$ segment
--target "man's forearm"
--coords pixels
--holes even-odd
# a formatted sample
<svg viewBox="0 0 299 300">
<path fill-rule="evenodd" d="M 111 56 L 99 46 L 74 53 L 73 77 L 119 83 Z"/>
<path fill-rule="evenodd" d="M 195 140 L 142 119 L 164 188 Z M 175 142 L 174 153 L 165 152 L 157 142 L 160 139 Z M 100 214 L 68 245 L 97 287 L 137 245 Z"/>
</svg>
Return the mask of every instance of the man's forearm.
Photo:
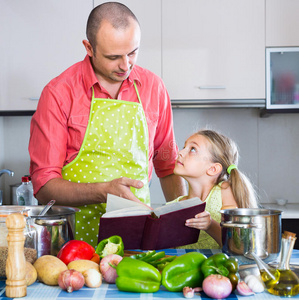
<svg viewBox="0 0 299 300">
<path fill-rule="evenodd" d="M 143 184 L 141 181 L 123 177 L 107 182 L 85 183 L 76 183 L 60 178 L 51 179 L 40 189 L 36 195 L 36 197 L 40 203 L 45 204 L 53 199 L 56 200 L 58 205 L 77 206 L 101 203 L 106 202 L 108 193 L 128 199 L 133 201 L 140 202 L 131 191 L 129 187 L 142 188 Z"/>
<path fill-rule="evenodd" d="M 60 205 L 75 206 L 79 206 L 87 204 L 94 204 L 102 202 L 106 202 L 106 200 L 103 193 L 99 192 L 103 189 L 104 191 L 104 186 L 101 188 L 101 185 L 106 185 L 103 183 L 76 183 L 65 180 L 61 178 L 56 178 L 50 180 L 40 189 L 36 195 L 36 197 L 40 203 L 45 204 L 54 198 L 56 200 L 56 204 Z"/>
<path fill-rule="evenodd" d="M 183 178 L 179 176 L 172 174 L 167 176 L 160 178 L 160 182 L 165 198 L 167 202 L 175 199 L 180 196 L 185 195 L 187 195 L 187 190 L 185 182 Z"/>
</svg>

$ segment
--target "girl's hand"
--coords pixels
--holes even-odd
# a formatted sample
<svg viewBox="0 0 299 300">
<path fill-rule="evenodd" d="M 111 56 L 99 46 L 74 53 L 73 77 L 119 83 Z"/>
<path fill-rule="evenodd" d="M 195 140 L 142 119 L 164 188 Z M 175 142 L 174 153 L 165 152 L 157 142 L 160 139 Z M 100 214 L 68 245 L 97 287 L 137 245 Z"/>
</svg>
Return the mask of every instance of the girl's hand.
<svg viewBox="0 0 299 300">
<path fill-rule="evenodd" d="M 196 217 L 191 219 L 186 220 L 186 221 L 185 225 L 189 227 L 194 228 L 201 230 L 207 230 L 210 226 L 212 222 L 212 219 L 209 212 L 204 211 L 194 216 Z"/>
</svg>

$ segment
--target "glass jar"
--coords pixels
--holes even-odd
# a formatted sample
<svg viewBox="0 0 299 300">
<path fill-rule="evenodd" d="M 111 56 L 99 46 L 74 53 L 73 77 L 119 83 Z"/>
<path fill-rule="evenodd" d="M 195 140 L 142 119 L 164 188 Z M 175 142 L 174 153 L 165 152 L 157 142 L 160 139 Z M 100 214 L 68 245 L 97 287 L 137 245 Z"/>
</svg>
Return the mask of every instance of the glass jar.
<svg viewBox="0 0 299 300">
<path fill-rule="evenodd" d="M 36 232 L 35 228 L 31 225 L 30 218 L 28 215 L 28 210 L 26 207 L 18 206 L 11 206 L 0 206 L 0 278 L 5 277 L 5 270 L 6 262 L 8 251 L 8 245 L 7 238 L 8 230 L 6 226 L 6 220 L 7 216 L 13 213 L 22 213 L 26 219 L 26 225 L 24 229 L 25 242 L 24 245 L 24 252 L 26 260 L 32 263 L 36 260 L 37 256 L 36 246 Z"/>
</svg>

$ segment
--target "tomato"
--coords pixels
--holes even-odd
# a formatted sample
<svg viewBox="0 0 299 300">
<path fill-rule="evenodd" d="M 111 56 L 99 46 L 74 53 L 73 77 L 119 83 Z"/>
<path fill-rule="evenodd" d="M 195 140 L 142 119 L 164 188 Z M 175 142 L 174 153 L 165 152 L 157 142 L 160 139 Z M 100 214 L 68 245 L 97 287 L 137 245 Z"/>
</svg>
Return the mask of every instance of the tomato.
<svg viewBox="0 0 299 300">
<path fill-rule="evenodd" d="M 67 265 L 72 261 L 77 260 L 83 259 L 87 260 L 91 260 L 95 252 L 95 249 L 89 244 L 83 241 L 74 240 L 70 240 L 65 244 L 63 246 L 60 250 L 57 255 L 57 257 L 61 260 Z"/>
</svg>

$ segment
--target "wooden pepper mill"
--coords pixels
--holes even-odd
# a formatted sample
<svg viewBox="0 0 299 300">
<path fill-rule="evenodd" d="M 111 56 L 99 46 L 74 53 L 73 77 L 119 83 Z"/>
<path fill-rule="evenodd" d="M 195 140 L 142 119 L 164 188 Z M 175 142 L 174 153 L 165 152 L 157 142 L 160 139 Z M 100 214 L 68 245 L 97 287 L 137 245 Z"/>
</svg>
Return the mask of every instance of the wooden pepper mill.
<svg viewBox="0 0 299 300">
<path fill-rule="evenodd" d="M 27 295 L 27 287 L 25 278 L 26 274 L 26 264 L 24 252 L 24 243 L 25 241 L 24 230 L 26 223 L 25 219 L 23 215 L 19 213 L 14 213 L 7 216 L 6 223 L 8 230 L 7 240 L 8 242 L 8 255 L 6 263 L 6 296 L 12 298 L 23 297 Z"/>
</svg>

